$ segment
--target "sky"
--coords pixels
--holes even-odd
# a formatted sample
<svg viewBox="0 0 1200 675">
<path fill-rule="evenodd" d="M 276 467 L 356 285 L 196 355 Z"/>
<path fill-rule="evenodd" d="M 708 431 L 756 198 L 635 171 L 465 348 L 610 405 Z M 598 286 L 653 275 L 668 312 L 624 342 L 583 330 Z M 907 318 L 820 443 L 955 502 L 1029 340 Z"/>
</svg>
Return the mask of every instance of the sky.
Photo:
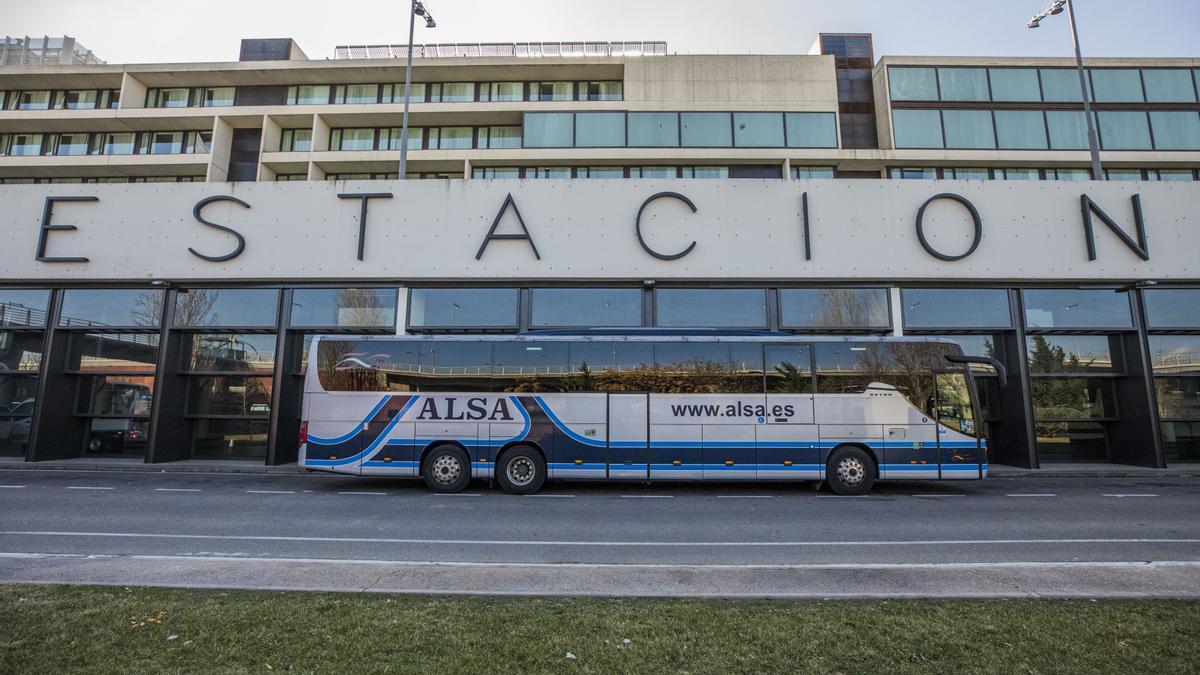
<svg viewBox="0 0 1200 675">
<path fill-rule="evenodd" d="M 1049 0 L 511 0 L 426 0 L 439 26 L 429 30 L 418 24 L 416 43 L 555 41 L 665 40 L 673 53 L 807 53 L 818 32 L 873 32 L 876 58 L 886 55 L 1072 55 L 1067 16 L 1052 17 L 1038 31 L 1026 28 L 1027 19 L 1046 5 Z M 0 35 L 70 35 L 109 63 L 236 61 L 240 40 L 247 37 L 293 37 L 311 59 L 331 58 L 336 44 L 403 44 L 408 34 L 404 0 L 0 0 Z M 1084 56 L 1200 56 L 1200 0 L 1076 0 Z"/>
</svg>

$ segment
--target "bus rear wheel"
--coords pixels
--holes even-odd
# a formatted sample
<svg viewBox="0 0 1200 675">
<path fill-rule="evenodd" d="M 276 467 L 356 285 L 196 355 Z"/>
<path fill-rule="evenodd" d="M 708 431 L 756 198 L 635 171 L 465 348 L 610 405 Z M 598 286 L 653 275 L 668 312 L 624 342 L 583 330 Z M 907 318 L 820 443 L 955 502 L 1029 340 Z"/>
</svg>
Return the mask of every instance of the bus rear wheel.
<svg viewBox="0 0 1200 675">
<path fill-rule="evenodd" d="M 860 448 L 852 446 L 843 446 L 834 449 L 829 458 L 826 471 L 826 481 L 832 491 L 838 495 L 855 496 L 867 494 L 872 488 L 876 475 L 875 462 L 868 453 Z"/>
<path fill-rule="evenodd" d="M 465 489 L 471 478 L 470 461 L 466 452 L 457 446 L 449 445 L 444 445 L 433 448 L 425 457 L 422 467 L 422 475 L 427 488 L 434 492 L 445 493 L 457 493 Z"/>
<path fill-rule="evenodd" d="M 539 451 L 528 446 L 516 446 L 505 451 L 496 463 L 495 472 L 496 479 L 502 489 L 509 494 L 531 494 L 538 491 L 545 482 L 547 471 L 546 464 Z"/>
</svg>

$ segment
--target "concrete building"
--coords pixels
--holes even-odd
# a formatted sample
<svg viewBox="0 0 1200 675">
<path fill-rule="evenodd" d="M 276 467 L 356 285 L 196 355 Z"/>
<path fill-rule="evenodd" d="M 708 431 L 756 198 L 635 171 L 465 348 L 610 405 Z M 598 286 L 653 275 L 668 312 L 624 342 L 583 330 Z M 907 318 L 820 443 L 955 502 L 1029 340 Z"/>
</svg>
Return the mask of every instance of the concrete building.
<svg viewBox="0 0 1200 675">
<path fill-rule="evenodd" d="M 874 57 L 868 35 L 822 35 L 808 55 L 670 55 L 664 43 L 542 43 L 418 46 L 415 55 L 408 180 L 398 181 L 405 46 L 339 46 L 335 60 L 309 60 L 292 40 L 246 40 L 238 63 L 7 66 L 0 73 L 0 453 L 32 461 L 107 455 L 149 461 L 234 457 L 280 465 L 295 460 L 305 342 L 311 334 L 494 331 L 586 326 L 700 326 L 768 329 L 811 334 L 926 334 L 956 338 L 968 352 L 995 354 L 1016 375 L 1005 389 L 984 373 L 983 399 L 993 462 L 1024 466 L 1063 461 L 1107 461 L 1154 466 L 1200 459 L 1200 229 L 1194 207 L 1200 197 L 1200 59 L 1095 59 L 1086 64 L 1108 181 L 1090 182 L 1085 117 L 1073 60 L 1050 58 Z"/>
</svg>

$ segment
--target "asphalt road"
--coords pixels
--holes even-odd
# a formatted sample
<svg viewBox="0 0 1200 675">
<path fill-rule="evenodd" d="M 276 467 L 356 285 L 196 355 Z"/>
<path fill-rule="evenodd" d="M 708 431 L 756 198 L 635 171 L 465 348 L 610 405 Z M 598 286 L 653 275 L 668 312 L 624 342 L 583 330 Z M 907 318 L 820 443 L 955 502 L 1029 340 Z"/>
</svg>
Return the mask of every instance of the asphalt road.
<svg viewBox="0 0 1200 675">
<path fill-rule="evenodd" d="M 842 498 L 801 485 L 551 483 L 536 496 L 514 497 L 481 483 L 460 495 L 431 495 L 419 482 L 320 475 L 260 475 L 8 470 L 0 472 L 0 582 L 60 582 L 436 592 L 724 595 L 1175 596 L 1200 597 L 1200 478 L 1018 478 L 949 483 L 921 482 L 882 484 L 868 497 Z"/>
</svg>

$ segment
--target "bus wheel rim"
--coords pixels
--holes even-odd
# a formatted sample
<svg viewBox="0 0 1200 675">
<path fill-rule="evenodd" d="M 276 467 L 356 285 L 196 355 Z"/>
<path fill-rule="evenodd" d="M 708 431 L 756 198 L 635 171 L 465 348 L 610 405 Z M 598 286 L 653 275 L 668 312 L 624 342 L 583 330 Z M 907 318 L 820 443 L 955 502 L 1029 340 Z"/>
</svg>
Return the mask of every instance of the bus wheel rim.
<svg viewBox="0 0 1200 675">
<path fill-rule="evenodd" d="M 536 474 L 536 468 L 532 460 L 527 457 L 522 456 L 514 459 L 507 464 L 506 471 L 507 476 L 510 482 L 518 486 L 524 486 L 529 484 L 533 481 Z"/>
<path fill-rule="evenodd" d="M 841 460 L 837 467 L 837 474 L 840 480 L 845 484 L 852 485 L 856 485 L 864 481 L 866 469 L 862 462 L 856 458 L 848 457 Z"/>
<path fill-rule="evenodd" d="M 440 483 L 445 484 L 450 484 L 456 481 L 462 473 L 462 466 L 458 459 L 448 454 L 436 458 L 432 466 L 432 473 L 435 480 Z"/>
</svg>

